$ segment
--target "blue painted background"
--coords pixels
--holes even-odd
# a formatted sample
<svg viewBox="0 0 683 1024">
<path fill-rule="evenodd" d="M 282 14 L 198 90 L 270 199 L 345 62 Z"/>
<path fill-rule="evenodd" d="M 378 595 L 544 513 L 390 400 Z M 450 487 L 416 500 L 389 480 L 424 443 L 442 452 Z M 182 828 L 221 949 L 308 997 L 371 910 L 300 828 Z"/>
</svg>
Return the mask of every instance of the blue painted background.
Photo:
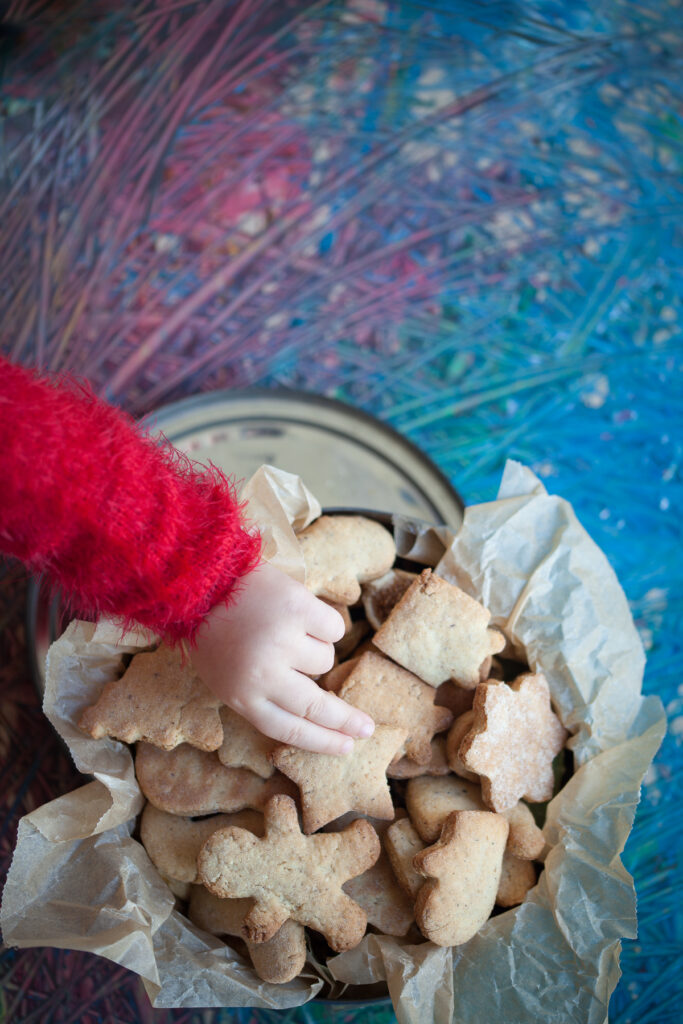
<svg viewBox="0 0 683 1024">
<path fill-rule="evenodd" d="M 681 510 L 683 429 L 682 263 L 683 221 L 683 6 L 676 0 L 545 2 L 391 2 L 380 0 L 311 3 L 15 2 L 1 6 L 17 28 L 0 46 L 0 346 L 19 361 L 86 374 L 106 397 L 138 415 L 164 402 L 215 387 L 292 386 L 338 398 L 383 418 L 424 449 L 470 503 L 493 498 L 507 456 L 531 465 L 550 490 L 569 499 L 623 583 L 649 657 L 644 690 L 662 696 L 670 729 L 649 773 L 625 858 L 639 895 L 640 936 L 622 949 L 623 977 L 611 1001 L 613 1024 L 662 1024 L 681 1020 L 683 929 L 681 870 L 683 727 Z M 275 1021 L 268 1013 L 151 1011 L 136 982 L 119 969 L 80 954 L 34 950 L 3 953 L 1 1007 L 6 1021 Z M 6 872 L 19 816 L 77 782 L 41 715 L 24 665 L 23 574 L 9 565 L 0 570 L 1 658 L 0 743 L 4 789 L 0 854 Z M 300 1022 L 333 1019 L 328 1011 L 312 1006 L 276 1018 Z M 385 1023 L 391 1012 L 338 1013 L 335 1019 Z"/>
</svg>

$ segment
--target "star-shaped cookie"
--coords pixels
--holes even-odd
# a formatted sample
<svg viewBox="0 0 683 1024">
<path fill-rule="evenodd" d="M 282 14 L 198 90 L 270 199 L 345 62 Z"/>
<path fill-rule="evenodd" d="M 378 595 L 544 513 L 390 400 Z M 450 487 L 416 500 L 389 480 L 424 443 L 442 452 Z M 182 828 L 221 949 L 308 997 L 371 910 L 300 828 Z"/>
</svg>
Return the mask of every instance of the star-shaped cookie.
<svg viewBox="0 0 683 1024">
<path fill-rule="evenodd" d="M 565 744 L 568 734 L 551 708 L 549 689 L 545 677 L 540 674 L 526 674 L 517 678 L 510 686 L 501 682 L 480 683 L 477 689 L 473 706 L 474 717 L 473 726 L 460 743 L 459 756 L 464 766 L 481 777 L 482 795 L 486 805 L 495 811 L 503 812 L 514 806 L 520 798 L 533 802 L 547 801 L 553 796 L 554 781 L 552 761 Z"/>
<path fill-rule="evenodd" d="M 344 682 L 339 692 L 341 698 L 369 714 L 375 722 L 406 728 L 409 734 L 404 747 L 406 756 L 420 765 L 427 765 L 431 759 L 431 742 L 433 735 L 448 728 L 454 718 L 448 709 L 434 705 L 435 690 L 416 676 L 380 655 L 372 652 L 365 652 Z"/>
<path fill-rule="evenodd" d="M 380 842 L 372 826 L 365 819 L 359 819 L 342 832 L 306 836 L 300 831 L 295 802 L 284 795 L 270 800 L 265 809 L 265 835 L 261 840 L 243 829 L 231 827 L 214 833 L 203 846 L 198 857 L 198 874 L 208 890 L 221 897 L 254 897 L 254 905 L 245 918 L 243 935 L 252 942 L 267 941 L 289 917 L 323 934 L 332 948 L 340 952 L 356 946 L 365 932 L 367 921 L 365 913 L 342 889 L 343 883 L 365 871 L 375 863 L 380 853 Z"/>
<path fill-rule="evenodd" d="M 79 727 L 96 739 L 110 736 L 128 743 L 144 740 L 167 751 L 183 743 L 188 743 L 202 750 L 215 751 L 223 741 L 223 729 L 219 713 L 221 702 L 197 676 L 191 666 L 177 650 L 162 645 L 154 651 L 137 654 L 121 678 L 106 684 L 97 702 L 84 711 L 79 722 Z"/>
<path fill-rule="evenodd" d="M 302 750 L 291 746 L 280 746 L 273 752 L 272 759 L 275 766 L 299 786 L 302 805 L 304 833 L 311 834 L 347 811 L 355 811 L 383 819 L 393 819 L 395 813 L 386 777 L 387 767 L 408 736 L 407 729 L 391 726 L 377 725 L 371 738 L 355 741 L 353 751 L 345 755 L 329 755 Z"/>
</svg>

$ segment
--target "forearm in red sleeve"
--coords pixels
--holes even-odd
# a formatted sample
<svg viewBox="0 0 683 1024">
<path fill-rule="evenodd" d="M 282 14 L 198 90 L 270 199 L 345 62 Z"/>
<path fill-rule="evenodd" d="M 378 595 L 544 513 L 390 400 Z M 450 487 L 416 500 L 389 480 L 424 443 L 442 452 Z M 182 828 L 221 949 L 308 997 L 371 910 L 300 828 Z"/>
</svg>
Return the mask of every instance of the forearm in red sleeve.
<svg viewBox="0 0 683 1024">
<path fill-rule="evenodd" d="M 161 446 L 141 433 L 131 418 L 96 398 L 87 386 L 71 380 L 49 380 L 0 359 L 0 552 L 20 558 L 32 572 L 44 572 L 60 588 L 75 612 L 104 613 L 151 628 L 170 640 L 191 639 L 211 607 L 230 600 L 240 580 L 259 561 L 260 537 L 246 530 L 232 484 L 218 469 L 198 467 L 167 445 Z"/>
</svg>

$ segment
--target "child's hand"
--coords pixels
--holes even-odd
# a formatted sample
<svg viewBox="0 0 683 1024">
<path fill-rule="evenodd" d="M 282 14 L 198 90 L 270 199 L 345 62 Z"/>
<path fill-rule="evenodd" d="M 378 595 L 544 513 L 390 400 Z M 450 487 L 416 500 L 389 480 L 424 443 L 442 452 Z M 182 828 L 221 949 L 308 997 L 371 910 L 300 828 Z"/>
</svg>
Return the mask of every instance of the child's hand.
<svg viewBox="0 0 683 1024">
<path fill-rule="evenodd" d="M 214 607 L 198 634 L 191 660 L 199 676 L 224 702 L 248 720 L 267 736 L 301 748 L 329 754 L 346 753 L 352 749 L 352 737 L 365 737 L 372 733 L 374 724 L 369 716 L 319 687 L 308 675 L 319 675 L 332 668 L 334 653 L 333 643 L 343 637 L 344 625 L 339 613 L 309 592 L 306 588 L 269 564 L 263 563 L 245 578 L 233 605 Z"/>
</svg>

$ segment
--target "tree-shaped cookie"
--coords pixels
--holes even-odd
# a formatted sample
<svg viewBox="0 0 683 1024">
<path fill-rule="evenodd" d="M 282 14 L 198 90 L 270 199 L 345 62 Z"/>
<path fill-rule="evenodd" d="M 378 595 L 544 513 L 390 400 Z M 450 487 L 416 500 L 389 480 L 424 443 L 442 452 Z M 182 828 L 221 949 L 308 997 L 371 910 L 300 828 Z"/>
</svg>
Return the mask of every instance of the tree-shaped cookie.
<svg viewBox="0 0 683 1024">
<path fill-rule="evenodd" d="M 398 666 L 379 654 L 365 652 L 344 682 L 339 692 L 341 698 L 369 714 L 375 722 L 403 727 L 409 731 L 405 746 L 405 755 L 418 764 L 427 765 L 431 759 L 431 742 L 433 735 L 448 728 L 452 721 L 450 710 L 434 705 L 435 690 L 412 673 Z"/>
<path fill-rule="evenodd" d="M 413 860 L 414 868 L 428 879 L 417 894 L 415 906 L 416 921 L 425 937 L 441 946 L 454 946 L 468 941 L 489 917 L 494 905 L 501 875 L 503 858 L 508 832 L 508 823 L 503 816 L 486 811 L 453 811 L 446 820 L 440 838 L 436 844 L 417 853 Z"/>
<path fill-rule="evenodd" d="M 500 632 L 489 628 L 490 613 L 485 607 L 458 588 L 425 569 L 403 596 L 373 638 L 375 645 L 392 659 L 434 687 L 450 679 L 467 688 L 474 688 L 480 680 L 480 667 L 489 656 L 502 650 L 506 641 Z"/>
<path fill-rule="evenodd" d="M 161 645 L 157 650 L 136 655 L 121 678 L 106 684 L 97 702 L 84 711 L 78 725 L 95 739 L 110 736 L 128 743 L 144 740 L 168 751 L 184 742 L 206 751 L 216 750 L 223 741 L 223 730 L 219 713 L 221 702 L 196 675 L 189 662 L 183 660 L 180 651 Z"/>
<path fill-rule="evenodd" d="M 361 583 L 380 577 L 392 566 L 396 553 L 393 536 L 377 522 L 361 516 L 321 516 L 297 535 L 305 564 L 307 588 L 320 597 L 347 605 L 355 604 L 361 597 Z"/>
<path fill-rule="evenodd" d="M 215 832 L 202 847 L 198 859 L 198 875 L 211 892 L 222 897 L 254 897 L 254 905 L 245 918 L 243 935 L 252 942 L 267 941 L 289 917 L 323 934 L 332 948 L 340 952 L 356 946 L 365 932 L 367 922 L 365 912 L 341 890 L 344 882 L 362 873 L 374 864 L 380 854 L 380 842 L 372 826 L 365 819 L 359 819 L 342 832 L 305 836 L 300 830 L 294 801 L 284 795 L 271 799 L 265 809 L 265 835 L 261 840 L 245 830 L 232 827 Z"/>
<path fill-rule="evenodd" d="M 568 734 L 551 708 L 549 689 L 544 676 L 540 674 L 524 674 L 510 685 L 492 682 L 479 684 L 473 706 L 474 718 L 472 727 L 459 744 L 459 756 L 464 766 L 480 775 L 483 800 L 492 810 L 503 812 L 514 806 L 521 797 L 534 803 L 548 800 L 553 796 L 554 781 L 552 761 L 565 744 Z"/>
<path fill-rule="evenodd" d="M 277 747 L 272 756 L 273 762 L 281 771 L 298 785 L 301 797 L 304 831 L 311 834 L 347 811 L 357 811 L 380 819 L 393 819 L 395 813 L 386 777 L 386 768 L 407 738 L 407 729 L 378 725 L 370 738 L 355 741 L 352 752 L 345 755 L 330 755 L 302 750 L 291 746 Z"/>
</svg>

